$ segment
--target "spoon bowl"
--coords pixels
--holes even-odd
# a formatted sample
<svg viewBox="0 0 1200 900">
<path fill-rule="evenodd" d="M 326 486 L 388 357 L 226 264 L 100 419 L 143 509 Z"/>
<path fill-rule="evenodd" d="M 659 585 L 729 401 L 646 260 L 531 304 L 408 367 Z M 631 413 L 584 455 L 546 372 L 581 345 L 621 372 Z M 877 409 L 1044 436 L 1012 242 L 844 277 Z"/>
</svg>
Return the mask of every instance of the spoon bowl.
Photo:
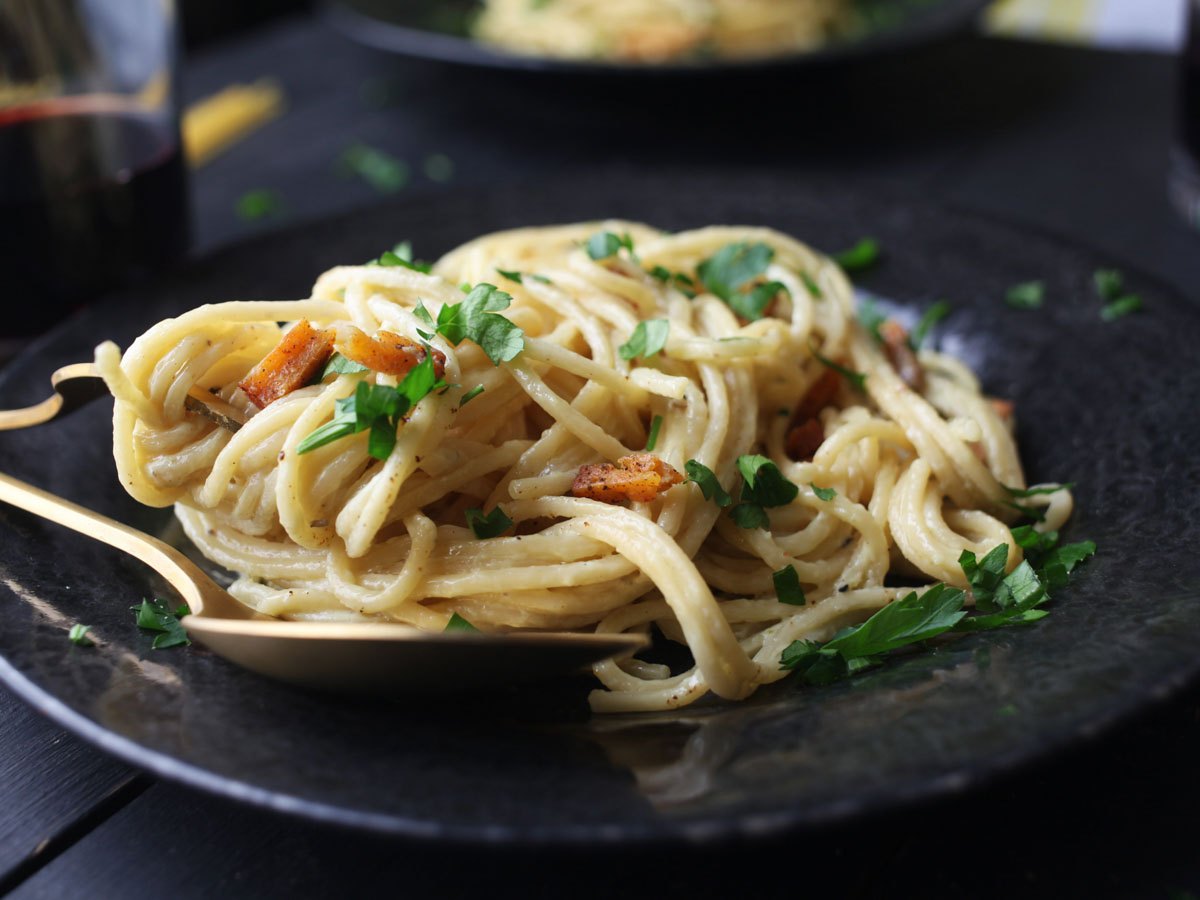
<svg viewBox="0 0 1200 900">
<path fill-rule="evenodd" d="M 264 676 L 312 688 L 363 693 L 432 693 L 523 682 L 568 673 L 603 659 L 644 648 L 649 640 L 643 635 L 557 632 L 516 632 L 493 634 L 460 631 L 431 633 L 393 622 L 291 622 L 268 617 L 235 599 L 177 549 L 138 530 L 0 473 L 0 500 L 132 554 L 162 575 L 180 594 L 192 612 L 180 620 L 190 636 L 227 660 Z"/>
</svg>

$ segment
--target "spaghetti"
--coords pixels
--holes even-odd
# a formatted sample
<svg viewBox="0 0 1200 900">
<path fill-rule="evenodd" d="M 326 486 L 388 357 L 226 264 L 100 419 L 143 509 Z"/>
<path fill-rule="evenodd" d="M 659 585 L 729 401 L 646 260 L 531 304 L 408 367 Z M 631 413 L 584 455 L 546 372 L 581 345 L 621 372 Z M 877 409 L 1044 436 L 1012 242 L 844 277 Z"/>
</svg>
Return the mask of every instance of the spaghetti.
<svg viewBox="0 0 1200 900">
<path fill-rule="evenodd" d="M 966 587 L 957 559 L 1008 543 L 1010 571 L 1023 557 L 1007 523 L 1016 517 L 1009 488 L 1025 486 L 1007 408 L 986 398 L 973 374 L 958 360 L 926 349 L 915 357 L 923 378 L 909 383 L 883 328 L 880 340 L 854 318 L 852 286 L 835 263 L 786 235 L 760 228 L 712 227 L 669 235 L 628 221 L 524 229 L 487 235 L 453 250 L 426 272 L 401 264 L 336 267 L 319 277 L 311 298 L 292 302 L 223 302 L 199 308 L 151 327 L 123 355 L 109 342 L 97 348 L 96 363 L 116 399 L 113 447 L 121 482 L 146 505 L 174 505 L 189 539 L 210 559 L 240 574 L 231 592 L 266 614 L 295 619 L 397 621 L 441 631 L 455 614 L 481 629 L 648 631 L 653 627 L 689 648 L 695 664 L 685 672 L 631 658 L 595 667 L 603 686 L 590 700 L 597 711 L 648 710 L 682 706 L 710 691 L 733 699 L 779 678 L 781 651 L 796 639 L 825 640 L 910 590 L 885 585 L 890 574 Z M 428 374 L 428 391 L 391 417 L 381 451 L 375 426 L 356 432 L 350 408 L 372 390 L 408 389 L 407 377 L 353 364 L 330 367 L 258 409 L 239 386 L 266 357 L 279 354 L 286 332 L 277 323 L 302 321 L 337 350 L 385 333 L 413 360 L 436 361 L 447 387 Z M 472 285 L 506 321 L 506 352 L 463 337 L 453 329 Z M 245 416 L 236 433 L 188 410 L 187 395 L 199 388 Z M 759 490 L 773 477 L 791 497 L 765 500 L 741 484 L 741 504 L 718 506 L 721 492 L 758 477 Z M 1054 530 L 1071 514 L 1065 489 L 1031 498 Z M 595 497 L 611 471 L 638 485 L 607 503 Z M 781 596 L 772 573 L 795 571 L 804 604 Z"/>
<path fill-rule="evenodd" d="M 594 58 L 625 62 L 663 62 L 712 55 L 729 58 L 752 58 L 809 49 L 820 44 L 844 22 L 846 4 L 840 0 L 540 0 L 487 0 L 473 30 L 478 38 L 521 54 L 582 59 Z"/>
</svg>

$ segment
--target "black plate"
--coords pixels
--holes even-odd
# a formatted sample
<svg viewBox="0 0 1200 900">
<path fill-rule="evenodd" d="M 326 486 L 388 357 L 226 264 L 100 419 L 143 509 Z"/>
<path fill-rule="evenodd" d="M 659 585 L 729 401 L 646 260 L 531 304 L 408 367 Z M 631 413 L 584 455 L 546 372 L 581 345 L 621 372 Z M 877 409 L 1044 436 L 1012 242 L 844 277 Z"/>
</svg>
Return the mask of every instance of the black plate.
<svg viewBox="0 0 1200 900">
<path fill-rule="evenodd" d="M 736 70 L 748 71 L 830 62 L 926 42 L 967 27 L 987 4 L 988 0 L 856 0 L 863 24 L 854 34 L 831 40 L 817 49 L 749 60 L 711 58 L 665 63 L 635 63 L 564 59 L 509 53 L 469 37 L 470 19 L 479 5 L 475 0 L 329 0 L 323 5 L 330 22 L 349 37 L 366 45 L 412 57 L 482 67 L 559 73 L 602 74 L 692 74 L 709 71 L 725 73 Z"/>
<path fill-rule="evenodd" d="M 1108 260 L 1027 232 L 846 183 L 819 184 L 703 173 L 668 177 L 591 177 L 563 183 L 434 196 L 280 234 L 218 253 L 157 288 L 114 299 L 74 319 L 7 370 L 0 384 L 0 405 L 15 407 L 43 397 L 51 369 L 83 358 L 103 336 L 124 344 L 157 319 L 209 300 L 301 296 L 323 266 L 370 257 L 404 236 L 429 258 L 481 232 L 504 227 L 620 215 L 675 229 L 721 221 L 772 225 L 829 250 L 845 246 L 869 229 L 883 241 L 888 255 L 863 284 L 914 312 L 945 296 L 955 309 L 937 332 L 944 347 L 970 360 L 990 392 L 1016 400 L 1023 453 L 1032 479 L 1075 481 L 1078 507 L 1067 537 L 1095 539 L 1101 552 L 1052 603 L 1053 614 L 1032 626 L 971 636 L 840 684 L 811 690 L 780 682 L 738 705 L 710 701 L 673 714 L 588 719 L 583 679 L 493 697 L 420 704 L 329 697 L 268 683 L 198 649 L 152 651 L 127 608 L 164 587 L 136 561 L 9 508 L 0 509 L 0 677 L 26 699 L 87 740 L 165 777 L 300 815 L 404 834 L 515 843 L 540 840 L 624 842 L 647 837 L 721 838 L 826 822 L 972 784 L 1096 730 L 1195 675 L 1198 666 L 1200 497 L 1200 369 L 1190 364 L 1200 343 L 1200 313 L 1144 276 L 1128 275 L 1145 299 L 1146 311 L 1109 325 L 1100 320 L 1090 275 Z M 151 532 L 172 533 L 170 512 L 138 507 L 113 479 L 107 403 L 99 403 L 61 422 L 0 436 L 2 469 Z M 1041 311 L 1013 311 L 1001 299 L 1009 284 L 1045 278 L 1048 300 Z M 101 644 L 92 650 L 74 647 L 65 634 L 73 622 L 90 623 Z"/>
</svg>

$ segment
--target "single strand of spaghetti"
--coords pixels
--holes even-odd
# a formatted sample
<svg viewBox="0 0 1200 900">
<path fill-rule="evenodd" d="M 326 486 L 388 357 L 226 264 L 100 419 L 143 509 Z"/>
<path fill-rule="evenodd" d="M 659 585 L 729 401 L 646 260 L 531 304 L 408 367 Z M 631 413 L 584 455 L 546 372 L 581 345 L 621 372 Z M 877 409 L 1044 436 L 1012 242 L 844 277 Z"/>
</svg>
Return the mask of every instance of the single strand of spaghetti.
<svg viewBox="0 0 1200 900">
<path fill-rule="evenodd" d="M 405 602 L 424 577 L 424 568 L 428 562 L 437 539 L 437 528 L 435 523 L 419 511 L 405 518 L 404 524 L 411 541 L 400 572 L 390 578 L 386 589 L 377 592 L 364 589 L 353 582 L 349 557 L 335 548 L 331 551 L 328 576 L 343 603 L 365 614 L 371 614 L 394 608 Z M 417 603 L 406 604 L 405 615 L 415 622 L 427 622 L 435 627 L 444 627 L 446 617 L 424 611 Z"/>
<path fill-rule="evenodd" d="M 536 375 L 531 368 L 520 362 L 506 363 L 509 370 L 529 397 L 579 440 L 591 447 L 611 462 L 634 453 L 619 441 L 608 435 L 584 414 L 549 389 L 541 378 Z"/>
<path fill-rule="evenodd" d="M 338 441 L 339 446 L 328 445 L 308 455 L 296 452 L 296 445 L 330 417 L 337 401 L 353 394 L 361 378 L 356 375 L 342 375 L 323 389 L 290 423 L 278 467 L 279 476 L 276 485 L 276 504 L 281 525 L 290 538 L 302 547 L 313 549 L 323 546 L 333 534 L 333 528 L 328 524 L 315 527 L 312 523 L 322 517 L 317 505 L 305 503 L 305 497 L 311 497 L 309 474 L 331 454 L 344 452 L 345 445 Z M 365 436 L 359 435 L 341 440 L 363 442 Z"/>
<path fill-rule="evenodd" d="M 644 404 L 647 400 L 646 389 L 633 383 L 630 378 L 622 375 L 609 366 L 603 365 L 545 340 L 526 338 L 522 355 L 524 359 L 542 362 L 566 371 L 600 385 L 634 404 Z"/>
<path fill-rule="evenodd" d="M 484 454 L 469 460 L 459 467 L 440 477 L 418 482 L 413 478 L 394 502 L 385 521 L 389 523 L 409 516 L 412 512 L 430 504 L 460 488 L 474 479 L 503 467 L 510 467 L 533 442 L 520 440 L 506 442 Z"/>
<path fill-rule="evenodd" d="M 320 578 L 325 571 L 326 555 L 323 551 L 306 550 L 298 545 L 238 534 L 223 528 L 208 513 L 179 504 L 175 507 L 175 512 L 189 539 L 204 551 L 206 556 L 225 568 L 266 578 Z"/>
</svg>

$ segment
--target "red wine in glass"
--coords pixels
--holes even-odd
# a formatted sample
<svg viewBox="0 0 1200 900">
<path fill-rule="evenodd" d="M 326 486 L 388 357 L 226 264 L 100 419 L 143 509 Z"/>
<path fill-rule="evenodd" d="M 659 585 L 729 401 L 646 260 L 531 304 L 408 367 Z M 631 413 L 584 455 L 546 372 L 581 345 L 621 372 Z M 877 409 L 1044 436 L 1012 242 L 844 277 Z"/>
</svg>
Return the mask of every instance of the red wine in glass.
<svg viewBox="0 0 1200 900">
<path fill-rule="evenodd" d="M 186 249 L 188 238 L 185 170 L 176 125 L 138 110 L 132 103 L 114 95 L 82 96 L 0 108 L 0 288 L 4 293 L 0 316 L 0 336 L 29 336 L 52 325 L 79 304 L 105 290 L 178 259 Z"/>
</svg>

